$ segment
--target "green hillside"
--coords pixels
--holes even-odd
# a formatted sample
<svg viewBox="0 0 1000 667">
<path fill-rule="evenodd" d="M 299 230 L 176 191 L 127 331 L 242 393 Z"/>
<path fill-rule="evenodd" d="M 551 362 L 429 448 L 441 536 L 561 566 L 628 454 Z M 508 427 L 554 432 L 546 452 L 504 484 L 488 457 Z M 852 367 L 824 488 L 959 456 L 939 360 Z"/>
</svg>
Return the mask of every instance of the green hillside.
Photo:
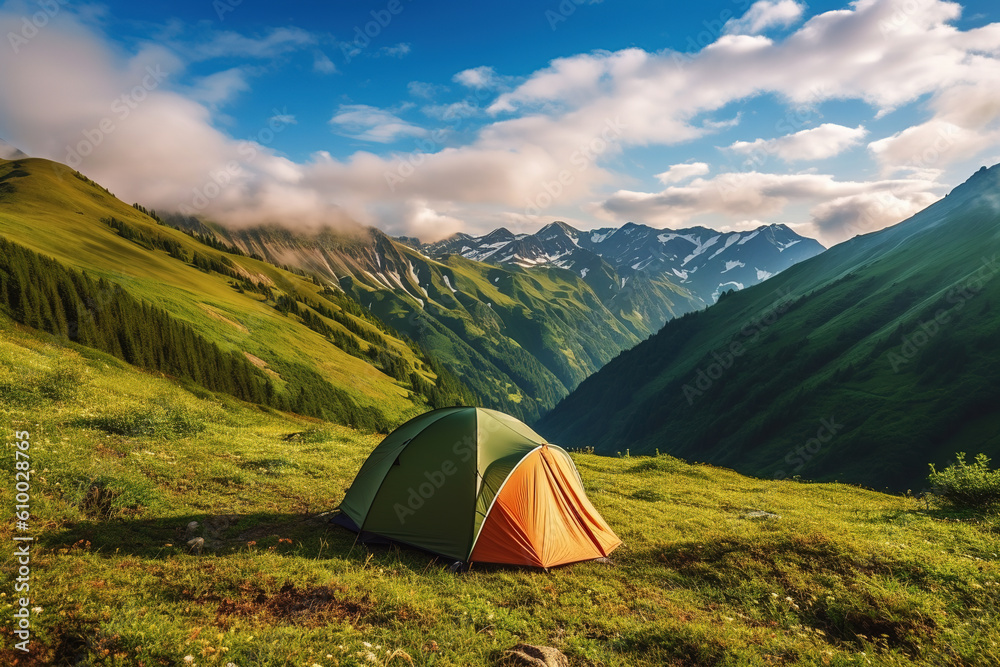
<svg viewBox="0 0 1000 667">
<path fill-rule="evenodd" d="M 116 199 L 112 194 L 61 164 L 36 159 L 0 162 L 0 235 L 8 244 L 0 270 L 0 306 L 16 319 L 55 335 L 97 347 L 138 365 L 188 379 L 211 389 L 222 389 L 226 382 L 210 375 L 237 375 L 243 388 L 230 394 L 306 414 L 383 431 L 431 405 L 471 401 L 468 392 L 415 345 L 401 338 L 344 293 L 330 290 L 311 277 L 290 272 L 218 244 L 207 245 Z M 175 330 L 191 344 L 166 343 L 155 338 L 161 331 L 171 334 Z M 209 372 L 206 356 L 213 347 L 226 363 Z M 103 329 L 86 338 L 87 328 Z M 172 362 L 163 354 L 179 356 Z"/>
<path fill-rule="evenodd" d="M 1000 166 L 981 171 L 941 201 L 899 225 L 845 242 L 756 286 L 724 296 L 715 306 L 668 323 L 658 334 L 623 354 L 582 384 L 538 425 L 556 441 L 592 446 L 600 453 L 663 451 L 761 476 L 845 481 L 898 490 L 921 489 L 929 461 L 943 466 L 958 450 L 1000 456 L 1000 338 L 997 333 L 1000 322 Z"/>
<path fill-rule="evenodd" d="M 613 357 L 657 330 L 665 319 L 692 310 L 698 301 L 686 290 L 665 280 L 638 279 L 623 289 L 605 293 L 607 282 L 598 266 L 586 282 L 576 272 L 552 267 L 522 268 L 481 263 L 453 255 L 438 262 L 374 229 L 324 230 L 317 233 L 294 232 L 277 226 L 235 230 L 195 220 L 173 217 L 170 223 L 233 245 L 276 264 L 292 266 L 320 276 L 346 292 L 390 325 L 414 339 L 462 379 L 482 403 L 532 422 Z"/>
<path fill-rule="evenodd" d="M 919 501 L 841 485 L 764 481 L 667 457 L 619 458 L 574 454 L 589 497 L 624 541 L 609 564 L 590 562 L 544 572 L 518 568 L 476 568 L 462 576 L 448 573 L 447 565 L 415 550 L 355 545 L 353 533 L 329 525 L 323 513 L 336 506 L 377 437 L 320 421 L 267 411 L 221 394 L 193 392 L 155 374 L 141 372 L 108 355 L 39 335 L 0 316 L 0 427 L 4 432 L 4 460 L 14 462 L 15 431 L 26 431 L 31 468 L 31 517 L 27 531 L 15 533 L 11 520 L 0 526 L 0 555 L 11 573 L 15 534 L 37 537 L 31 553 L 31 654 L 16 651 L 9 621 L 1 626 L 0 663 L 7 665 L 206 665 L 342 667 L 353 665 L 495 666 L 502 651 L 521 641 L 557 647 L 576 665 L 623 667 L 675 665 L 983 665 L 1000 663 L 1000 525 L 995 517 L 959 520 Z M 14 612 L 10 586 L 0 599 L 0 613 L 9 620 Z M 6 489 L 14 488 L 14 465 L 4 465 L 0 477 Z M 192 535 L 206 540 L 200 555 L 185 547 Z M 753 511 L 772 512 L 781 518 L 753 518 Z"/>
</svg>

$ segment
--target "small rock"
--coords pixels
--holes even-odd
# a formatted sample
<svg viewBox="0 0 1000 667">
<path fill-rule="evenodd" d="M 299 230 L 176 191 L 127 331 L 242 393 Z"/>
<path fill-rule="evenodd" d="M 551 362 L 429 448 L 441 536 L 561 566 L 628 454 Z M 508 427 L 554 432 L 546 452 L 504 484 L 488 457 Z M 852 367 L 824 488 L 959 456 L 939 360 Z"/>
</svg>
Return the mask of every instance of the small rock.
<svg viewBox="0 0 1000 667">
<path fill-rule="evenodd" d="M 764 511 L 752 511 L 744 514 L 742 518 L 749 519 L 779 519 L 782 517 L 776 514 Z"/>
<path fill-rule="evenodd" d="M 196 554 L 200 554 L 204 546 L 205 540 L 201 537 L 197 537 L 192 539 L 187 542 L 187 546 L 189 547 L 190 551 Z"/>
<path fill-rule="evenodd" d="M 525 644 L 519 644 L 504 652 L 501 663 L 503 665 L 513 667 L 569 667 L 569 660 L 562 652 L 552 647 L 536 646 Z"/>
<path fill-rule="evenodd" d="M 190 521 L 186 527 L 186 531 L 188 535 L 193 535 L 196 530 L 198 529 L 199 525 L 199 521 Z"/>
</svg>

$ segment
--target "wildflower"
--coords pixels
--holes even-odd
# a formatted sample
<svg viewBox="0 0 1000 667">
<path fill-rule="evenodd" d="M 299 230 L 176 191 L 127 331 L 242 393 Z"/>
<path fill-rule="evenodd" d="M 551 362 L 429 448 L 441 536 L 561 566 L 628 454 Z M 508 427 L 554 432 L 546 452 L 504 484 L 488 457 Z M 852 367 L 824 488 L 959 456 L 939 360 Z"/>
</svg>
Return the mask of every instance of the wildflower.
<svg viewBox="0 0 1000 667">
<path fill-rule="evenodd" d="M 370 649 L 372 646 L 372 644 L 368 642 L 362 642 L 362 644 L 365 648 Z"/>
<path fill-rule="evenodd" d="M 32 608 L 32 612 L 36 614 L 38 614 L 42 612 L 44 608 L 40 607 L 37 606 Z"/>
<path fill-rule="evenodd" d="M 193 664 L 195 658 L 191 655 L 186 655 L 183 659 L 186 664 Z"/>
<path fill-rule="evenodd" d="M 791 596 L 786 596 L 784 600 L 790 604 L 791 604 L 794 602 L 793 598 L 789 597 Z"/>
<path fill-rule="evenodd" d="M 771 597 L 776 599 L 777 598 L 779 597 L 777 593 L 771 593 Z"/>
</svg>

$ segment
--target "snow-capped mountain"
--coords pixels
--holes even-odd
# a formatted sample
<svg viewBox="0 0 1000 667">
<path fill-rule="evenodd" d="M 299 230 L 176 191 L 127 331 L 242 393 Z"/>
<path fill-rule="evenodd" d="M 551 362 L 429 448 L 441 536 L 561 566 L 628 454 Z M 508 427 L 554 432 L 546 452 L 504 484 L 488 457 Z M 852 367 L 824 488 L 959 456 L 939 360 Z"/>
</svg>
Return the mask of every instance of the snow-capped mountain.
<svg viewBox="0 0 1000 667">
<path fill-rule="evenodd" d="M 669 280 L 688 289 L 708 304 L 713 303 L 721 293 L 730 289 L 738 290 L 762 281 L 797 263 L 822 252 L 825 248 L 815 240 L 797 234 L 785 225 L 771 224 L 746 232 L 720 232 L 702 227 L 674 230 L 662 230 L 630 222 L 619 228 L 605 228 L 584 232 L 562 222 L 553 222 L 533 234 L 514 234 L 504 227 L 479 237 L 460 233 L 436 243 L 422 245 L 421 250 L 433 258 L 456 254 L 482 262 L 527 266 L 552 265 L 575 271 L 596 290 L 615 289 L 594 283 L 608 280 L 615 273 L 622 286 L 639 274 Z"/>
</svg>

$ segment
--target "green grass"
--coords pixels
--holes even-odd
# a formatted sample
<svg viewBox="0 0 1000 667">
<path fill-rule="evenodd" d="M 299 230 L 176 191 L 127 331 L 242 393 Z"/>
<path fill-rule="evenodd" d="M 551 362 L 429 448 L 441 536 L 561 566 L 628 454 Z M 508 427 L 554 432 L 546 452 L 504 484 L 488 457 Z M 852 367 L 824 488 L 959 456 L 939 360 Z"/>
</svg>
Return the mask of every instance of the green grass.
<svg viewBox="0 0 1000 667">
<path fill-rule="evenodd" d="M 1000 662 L 1000 520 L 994 515 L 959 518 L 918 501 L 843 485 L 764 481 L 668 457 L 610 458 L 574 453 L 589 496 L 624 541 L 609 564 L 584 563 L 547 571 L 479 566 L 462 575 L 449 574 L 446 563 L 414 550 L 356 545 L 351 533 L 329 525 L 322 514 L 336 506 L 378 436 L 264 410 L 207 392 L 196 396 L 163 378 L 141 373 L 101 353 L 63 346 L 2 321 L 0 329 L 0 421 L 5 449 L 1 476 L 8 502 L 13 492 L 13 430 L 31 431 L 32 533 L 39 539 L 32 557 L 32 655 L 13 652 L 9 627 L 4 625 L 0 664 L 173 665 L 190 655 L 196 665 L 492 665 L 501 651 L 520 641 L 556 646 L 576 665 L 985 665 Z M 10 521 L 0 529 L 4 573 L 13 571 Z M 185 547 L 191 520 L 207 548 L 195 555 Z M 11 618 L 12 586 L 6 579 L 0 594 L 0 616 Z M 778 519 L 746 519 L 753 510 L 778 514 Z"/>
</svg>

